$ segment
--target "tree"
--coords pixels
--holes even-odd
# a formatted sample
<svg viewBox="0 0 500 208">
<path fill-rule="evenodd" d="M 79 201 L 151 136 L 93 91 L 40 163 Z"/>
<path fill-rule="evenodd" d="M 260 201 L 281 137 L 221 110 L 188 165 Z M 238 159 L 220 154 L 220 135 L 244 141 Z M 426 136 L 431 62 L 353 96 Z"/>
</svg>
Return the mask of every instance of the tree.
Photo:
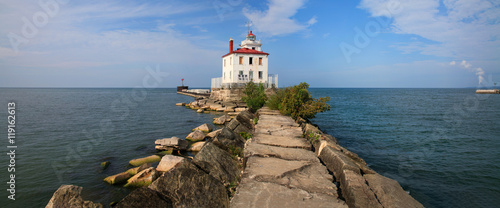
<svg viewBox="0 0 500 208">
<path fill-rule="evenodd" d="M 297 85 L 281 89 L 274 95 L 269 98 L 268 106 L 272 109 L 279 110 L 282 114 L 291 116 L 295 119 L 299 117 L 306 119 L 314 118 L 316 114 L 320 112 L 324 112 L 330 110 L 330 105 L 326 103 L 331 99 L 329 97 L 325 97 L 317 99 L 313 98 L 308 92 L 309 84 L 304 82 Z"/>
<path fill-rule="evenodd" d="M 253 108 L 251 109 L 257 110 L 263 106 L 266 102 L 267 101 L 267 97 L 265 93 L 264 87 L 262 83 L 259 83 L 259 85 L 255 84 L 254 82 L 250 81 L 245 86 L 243 93 L 246 95 L 242 96 L 242 101 L 246 102 L 248 107 Z"/>
</svg>

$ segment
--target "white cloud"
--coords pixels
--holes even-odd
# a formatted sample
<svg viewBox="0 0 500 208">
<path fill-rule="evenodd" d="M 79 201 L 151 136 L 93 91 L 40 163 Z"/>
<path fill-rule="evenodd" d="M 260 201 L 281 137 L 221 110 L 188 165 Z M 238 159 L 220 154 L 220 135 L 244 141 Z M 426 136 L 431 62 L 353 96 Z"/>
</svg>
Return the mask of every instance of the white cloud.
<svg viewBox="0 0 500 208">
<path fill-rule="evenodd" d="M 309 25 L 315 25 L 313 24 L 317 23 L 317 17 L 315 16 L 311 18 L 307 23 Z"/>
<path fill-rule="evenodd" d="M 220 57 L 218 50 L 205 45 L 203 41 L 204 36 L 191 35 L 179 29 L 184 26 L 182 21 L 177 21 L 174 25 L 171 16 L 189 13 L 195 13 L 201 9 L 207 9 L 200 6 L 176 2 L 161 3 L 140 3 L 116 1 L 96 1 L 90 2 L 72 1 L 65 5 L 61 5 L 58 14 L 50 18 L 46 25 L 38 28 L 38 33 L 26 43 L 21 45 L 17 54 L 12 49 L 9 40 L 5 34 L 12 32 L 22 36 L 22 17 L 30 18 L 37 12 L 42 11 L 37 2 L 17 1 L 0 2 L 0 19 L 10 19 L 0 26 L 0 47 L 0 86 L 7 86 L 50 86 L 65 83 L 87 86 L 92 86 L 80 77 L 97 78 L 104 80 L 99 86 L 112 86 L 127 77 L 134 78 L 138 77 L 123 70 L 127 68 L 159 64 L 166 68 L 183 73 L 187 70 L 193 70 L 192 75 L 197 73 L 207 75 L 207 68 L 214 68 L 219 66 L 217 61 Z M 14 67 L 17 81 L 9 81 L 10 85 L 2 78 L 4 73 L 11 73 Z M 26 81 L 36 73 L 40 75 L 38 80 Z M 56 76 L 66 80 L 51 81 Z M 92 77 L 91 72 L 98 71 L 99 75 Z M 194 54 L 197 61 L 193 61 Z M 65 76 L 60 77 L 62 71 Z"/>
<path fill-rule="evenodd" d="M 300 23 L 293 19 L 299 9 L 303 8 L 303 7 L 307 0 L 270 0 L 268 4 L 268 9 L 264 11 L 251 10 L 247 8 L 243 8 L 243 14 L 254 23 L 256 30 L 264 33 L 271 36 L 291 34 L 300 31 L 307 29 L 311 25 L 317 22 L 316 17 L 312 17 L 307 23 Z"/>
<path fill-rule="evenodd" d="M 472 65 L 466 61 L 464 60 L 463 60 L 460 65 L 467 69 L 471 67 Z"/>
<path fill-rule="evenodd" d="M 408 0 L 363 0 L 358 7 L 365 9 L 374 17 L 383 16 L 392 18 L 393 21 L 391 26 L 394 33 L 401 34 L 413 34 L 432 41 L 431 43 L 425 42 L 411 42 L 406 45 L 400 45 L 398 48 L 404 51 L 415 52 L 420 52 L 421 54 L 448 57 L 475 59 L 498 59 L 497 52 L 500 47 L 500 3 L 486 0 L 445 0 L 441 6 L 439 0 L 422 0 L 418 1 Z"/>
</svg>

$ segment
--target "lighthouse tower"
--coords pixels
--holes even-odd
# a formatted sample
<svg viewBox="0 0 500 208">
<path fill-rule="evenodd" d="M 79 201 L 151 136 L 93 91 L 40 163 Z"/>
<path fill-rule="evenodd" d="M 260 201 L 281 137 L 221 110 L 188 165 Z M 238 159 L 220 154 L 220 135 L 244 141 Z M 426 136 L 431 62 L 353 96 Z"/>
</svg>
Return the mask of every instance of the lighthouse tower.
<svg viewBox="0 0 500 208">
<path fill-rule="evenodd" d="M 234 40 L 230 37 L 229 44 L 229 52 L 222 56 L 222 76 L 217 78 L 212 78 L 211 89 L 211 97 L 215 99 L 227 101 L 230 100 L 240 100 L 243 93 L 243 89 L 246 84 L 251 81 L 255 83 L 262 83 L 265 88 L 277 88 L 278 84 L 278 74 L 268 74 L 268 59 L 269 53 L 263 52 L 261 41 L 256 39 L 256 36 L 249 30 L 245 40 L 241 41 L 238 49 L 234 50 Z"/>
<path fill-rule="evenodd" d="M 267 88 L 268 82 L 268 58 L 269 54 L 262 51 L 261 48 L 262 45 L 260 40 L 256 40 L 256 36 L 250 31 L 245 40 L 241 41 L 240 48 L 234 50 L 233 45 L 233 39 L 229 39 L 229 51 L 226 55 L 222 56 L 222 88 L 231 88 L 244 86 L 246 82 L 252 81 L 256 83 L 263 83 Z"/>
</svg>

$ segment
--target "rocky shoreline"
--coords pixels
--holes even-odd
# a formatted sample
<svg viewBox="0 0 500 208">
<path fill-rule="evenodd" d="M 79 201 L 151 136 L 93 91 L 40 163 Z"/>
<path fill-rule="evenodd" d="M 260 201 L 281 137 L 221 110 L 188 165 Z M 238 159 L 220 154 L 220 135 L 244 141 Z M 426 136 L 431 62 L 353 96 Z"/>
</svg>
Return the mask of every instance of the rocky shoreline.
<svg viewBox="0 0 500 208">
<path fill-rule="evenodd" d="M 225 103 L 208 99 L 198 99 L 188 104 L 177 104 L 197 111 L 201 113 L 212 110 L 227 113 L 214 120 L 214 124 L 225 125 L 220 129 L 213 131 L 211 124 L 204 124 L 195 129 L 185 140 L 176 137 L 159 139 L 155 142 L 155 148 L 165 156 L 154 155 L 129 161 L 131 165 L 136 167 L 106 178 L 105 181 L 111 184 L 124 184 L 128 187 L 138 187 L 119 202 L 109 205 L 115 207 L 250 207 L 252 206 L 244 201 L 254 199 L 248 191 L 249 164 L 264 166 L 255 162 L 261 158 L 276 158 L 281 160 L 285 157 L 293 157 L 294 152 L 304 151 L 309 161 L 316 161 L 314 170 L 322 170 L 321 177 L 327 179 L 321 187 L 325 186 L 330 203 L 345 207 L 424 207 L 402 189 L 398 182 L 378 174 L 367 166 L 366 162 L 355 154 L 339 145 L 334 137 L 324 133 L 318 128 L 302 119 L 295 121 L 274 111 L 264 108 L 254 113 L 246 109 L 243 103 Z M 284 179 L 297 180 L 301 184 L 309 184 L 311 179 L 304 179 L 303 175 L 309 176 L 310 165 L 289 170 L 286 174 L 264 176 L 255 175 L 251 177 L 252 182 L 278 185 L 276 190 L 304 191 L 310 196 L 299 200 L 307 201 L 316 194 L 316 186 L 311 189 L 286 183 L 276 182 Z M 71 185 L 62 185 L 53 195 L 46 207 L 105 207 L 101 204 L 85 201 L 80 195 L 82 188 Z M 194 157 L 171 155 L 176 152 L 199 151 Z M 272 127 L 280 131 L 279 135 L 268 129 Z M 280 138 L 286 144 L 287 148 L 280 147 Z M 258 125 L 260 116 L 268 120 Z M 290 119 L 292 123 L 285 125 L 279 123 Z M 275 118 L 279 118 L 279 122 L 265 123 Z M 150 164 L 160 161 L 155 168 Z M 264 145 L 270 145 L 266 153 Z M 268 181 L 259 181 L 263 177 Z M 289 171 L 294 177 L 287 175 Z M 289 158 L 284 161 L 294 160 Z M 240 186 L 241 181 L 244 185 Z"/>
</svg>

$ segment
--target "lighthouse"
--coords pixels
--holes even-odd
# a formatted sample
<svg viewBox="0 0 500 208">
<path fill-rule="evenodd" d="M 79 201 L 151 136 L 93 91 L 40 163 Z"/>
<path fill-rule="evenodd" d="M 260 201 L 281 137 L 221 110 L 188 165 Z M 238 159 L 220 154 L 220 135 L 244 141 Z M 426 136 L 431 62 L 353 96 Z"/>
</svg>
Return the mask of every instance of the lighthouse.
<svg viewBox="0 0 500 208">
<path fill-rule="evenodd" d="M 211 87 L 212 91 L 232 90 L 231 94 L 235 94 L 234 91 L 244 88 L 245 84 L 251 81 L 255 83 L 262 83 L 265 88 L 277 88 L 277 75 L 269 75 L 268 61 L 269 53 L 262 51 L 262 47 L 261 40 L 257 40 L 252 31 L 249 31 L 245 40 L 241 41 L 238 48 L 234 49 L 234 40 L 230 37 L 229 44 L 229 49 L 228 53 L 222 56 L 222 76 L 217 78 L 213 78 Z"/>
</svg>

